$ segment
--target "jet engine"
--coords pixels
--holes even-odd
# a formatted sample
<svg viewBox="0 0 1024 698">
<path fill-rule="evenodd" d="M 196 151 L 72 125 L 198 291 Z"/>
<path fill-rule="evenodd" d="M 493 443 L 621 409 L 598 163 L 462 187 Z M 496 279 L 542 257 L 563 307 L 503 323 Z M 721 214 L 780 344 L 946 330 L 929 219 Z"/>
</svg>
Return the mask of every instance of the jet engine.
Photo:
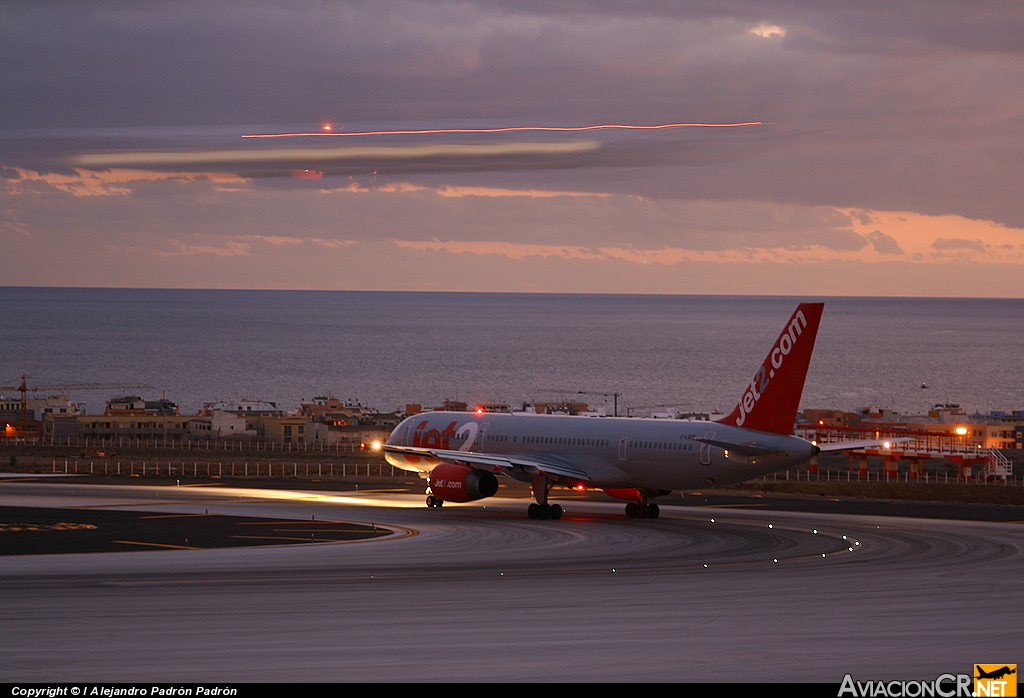
<svg viewBox="0 0 1024 698">
<path fill-rule="evenodd" d="M 436 500 L 463 503 L 477 500 L 492 496 L 498 491 L 498 480 L 492 473 L 453 463 L 442 463 L 431 470 L 427 480 L 431 494 Z"/>
</svg>

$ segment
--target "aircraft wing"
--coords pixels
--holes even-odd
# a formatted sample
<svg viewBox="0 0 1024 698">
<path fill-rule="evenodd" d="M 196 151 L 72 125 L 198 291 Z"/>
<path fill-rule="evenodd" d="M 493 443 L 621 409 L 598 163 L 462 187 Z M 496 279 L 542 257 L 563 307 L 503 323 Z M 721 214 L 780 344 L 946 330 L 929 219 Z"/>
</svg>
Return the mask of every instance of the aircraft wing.
<svg viewBox="0 0 1024 698">
<path fill-rule="evenodd" d="M 783 453 L 785 452 L 779 448 L 763 446 L 754 441 L 743 443 L 726 441 L 719 439 L 704 437 L 693 437 L 693 440 L 708 444 L 748 456 L 752 457 Z"/>
<path fill-rule="evenodd" d="M 385 445 L 386 451 L 435 459 L 440 462 L 459 463 L 472 467 L 493 472 L 517 473 L 562 477 L 586 482 L 591 479 L 588 473 L 563 462 L 545 458 L 541 456 L 527 457 L 497 453 L 480 453 L 468 451 L 449 450 L 409 446 Z"/>
<path fill-rule="evenodd" d="M 861 440 L 844 441 L 821 443 L 816 444 L 821 452 L 828 452 L 848 450 L 853 450 L 883 446 L 913 440 L 909 438 L 895 438 L 891 439 Z"/>
</svg>

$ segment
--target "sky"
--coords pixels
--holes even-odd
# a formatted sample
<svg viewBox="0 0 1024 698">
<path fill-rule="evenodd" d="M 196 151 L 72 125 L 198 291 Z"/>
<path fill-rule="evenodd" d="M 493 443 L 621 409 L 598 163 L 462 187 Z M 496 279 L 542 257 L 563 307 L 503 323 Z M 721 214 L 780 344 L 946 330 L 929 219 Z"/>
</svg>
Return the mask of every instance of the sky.
<svg viewBox="0 0 1024 698">
<path fill-rule="evenodd" d="M 319 1 L 4 0 L 0 13 L 0 285 L 29 286 L 711 294 L 826 296 L 1023 297 L 1024 287 L 1024 14 L 1018 1 L 655 0 Z"/>
</svg>

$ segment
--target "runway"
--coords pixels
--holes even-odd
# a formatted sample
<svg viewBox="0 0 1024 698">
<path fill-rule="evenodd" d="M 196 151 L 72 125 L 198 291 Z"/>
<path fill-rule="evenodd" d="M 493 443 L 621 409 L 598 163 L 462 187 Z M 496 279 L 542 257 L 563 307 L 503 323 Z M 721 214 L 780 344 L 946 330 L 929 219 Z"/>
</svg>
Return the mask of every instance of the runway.
<svg viewBox="0 0 1024 698">
<path fill-rule="evenodd" d="M 627 519 L 618 501 L 569 501 L 561 521 L 530 521 L 522 499 L 503 497 L 427 510 L 421 495 L 399 490 L 277 490 L 228 487 L 111 486 L 65 482 L 0 482 L 0 501 L 4 506 L 60 508 L 71 523 L 76 511 L 117 511 L 342 522 L 377 531 L 371 538 L 249 547 L 0 556 L 0 623 L 6 638 L 0 650 L 0 682 L 231 683 L 274 682 L 805 682 L 837 684 L 849 673 L 856 680 L 931 680 L 944 673 L 971 673 L 974 663 L 1017 663 L 1024 643 L 1024 545 L 1020 523 L 946 520 L 664 504 L 657 520 Z"/>
</svg>

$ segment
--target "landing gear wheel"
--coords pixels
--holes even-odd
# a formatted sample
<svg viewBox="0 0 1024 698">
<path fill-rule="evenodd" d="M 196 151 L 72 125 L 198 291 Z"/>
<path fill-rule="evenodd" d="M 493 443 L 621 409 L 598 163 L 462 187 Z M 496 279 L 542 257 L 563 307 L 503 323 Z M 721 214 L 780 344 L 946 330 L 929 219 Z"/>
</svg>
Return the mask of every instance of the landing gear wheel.
<svg viewBox="0 0 1024 698">
<path fill-rule="evenodd" d="M 544 475 L 537 475 L 532 479 L 531 490 L 536 502 L 530 504 L 528 508 L 528 515 L 530 519 L 539 520 L 557 520 L 562 518 L 563 510 L 559 504 L 548 504 L 548 495 L 553 484 Z"/>
<path fill-rule="evenodd" d="M 433 495 L 428 495 L 426 498 L 426 503 L 429 508 L 440 508 L 443 504 L 443 500 Z"/>
<path fill-rule="evenodd" d="M 646 504 L 641 502 L 630 502 L 626 504 L 625 511 L 628 518 L 638 518 L 657 519 L 660 514 L 660 507 L 655 503 Z"/>
<path fill-rule="evenodd" d="M 539 520 L 557 520 L 563 517 L 563 508 L 557 504 L 552 505 L 546 504 L 539 504 L 535 503 L 528 506 L 528 515 L 530 519 Z"/>
</svg>

